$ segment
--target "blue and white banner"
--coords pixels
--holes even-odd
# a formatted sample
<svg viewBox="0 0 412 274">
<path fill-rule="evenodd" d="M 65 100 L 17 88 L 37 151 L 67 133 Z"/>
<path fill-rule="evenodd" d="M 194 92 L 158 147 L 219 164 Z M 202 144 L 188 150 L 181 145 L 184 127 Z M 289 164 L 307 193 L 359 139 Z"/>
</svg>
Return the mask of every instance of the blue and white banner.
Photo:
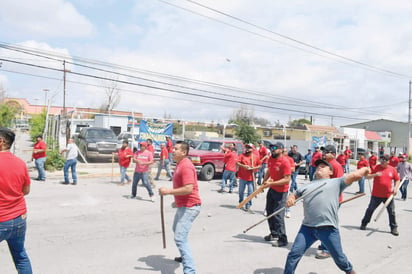
<svg viewBox="0 0 412 274">
<path fill-rule="evenodd" d="M 173 133 L 173 123 L 156 123 L 143 120 L 140 121 L 139 134 L 139 144 L 141 141 L 145 141 L 148 139 L 152 139 L 155 148 L 159 148 L 161 143 L 165 143 L 166 139 L 164 138 L 167 136 L 172 137 Z"/>
<path fill-rule="evenodd" d="M 327 139 L 326 136 L 324 136 L 318 137 L 314 136 L 312 137 L 311 148 L 313 152 L 315 149 L 315 147 L 322 147 L 326 146 Z"/>
</svg>

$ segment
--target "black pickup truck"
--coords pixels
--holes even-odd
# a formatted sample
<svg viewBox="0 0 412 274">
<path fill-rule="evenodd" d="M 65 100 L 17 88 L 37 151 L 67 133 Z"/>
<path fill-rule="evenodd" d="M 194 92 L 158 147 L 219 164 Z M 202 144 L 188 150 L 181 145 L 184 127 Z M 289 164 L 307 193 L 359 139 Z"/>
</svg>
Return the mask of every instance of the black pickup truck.
<svg viewBox="0 0 412 274">
<path fill-rule="evenodd" d="M 82 129 L 76 139 L 76 143 L 80 151 L 86 159 L 87 161 L 91 160 L 104 159 L 112 159 L 112 152 L 117 152 L 118 145 L 117 138 L 114 133 L 111 129 L 95 127 L 87 127 Z"/>
</svg>

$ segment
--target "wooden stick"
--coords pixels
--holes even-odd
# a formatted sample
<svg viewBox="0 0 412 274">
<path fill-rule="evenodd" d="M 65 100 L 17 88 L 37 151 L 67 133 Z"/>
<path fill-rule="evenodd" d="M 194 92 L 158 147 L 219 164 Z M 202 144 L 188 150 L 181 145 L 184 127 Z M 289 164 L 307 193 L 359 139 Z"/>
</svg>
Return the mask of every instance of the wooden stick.
<svg viewBox="0 0 412 274">
<path fill-rule="evenodd" d="M 287 208 L 285 207 L 283 207 L 278 210 L 274 212 L 265 218 L 253 225 L 243 231 L 243 233 L 245 233 L 251 229 L 262 223 L 267 220 L 278 214 Z M 303 195 L 297 199 L 296 199 L 294 204 L 301 200 L 305 197 L 318 190 L 325 185 L 326 185 L 327 182 L 324 182 L 324 183 L 320 185 L 311 191 Z"/>
<path fill-rule="evenodd" d="M 386 209 L 392 200 L 393 200 L 394 196 L 392 193 L 387 199 L 385 203 L 384 204 L 384 205 L 380 210 L 376 216 L 374 220 L 376 222 L 385 209 Z M 400 188 L 404 182 L 406 178 L 406 176 L 400 183 L 399 188 L 400 190 Z"/>
<path fill-rule="evenodd" d="M 236 206 L 236 208 L 240 209 L 241 208 L 247 203 L 255 197 L 262 192 L 264 191 L 262 190 L 266 187 L 263 183 L 262 185 L 260 185 L 258 189 L 257 189 L 245 199 Z"/>
<path fill-rule="evenodd" d="M 340 205 L 355 199 L 359 198 L 366 195 L 364 194 L 366 193 L 362 193 L 358 194 L 354 196 L 340 202 Z"/>
<path fill-rule="evenodd" d="M 163 195 L 160 195 L 160 202 L 161 218 L 161 223 L 162 233 L 163 247 L 165 250 L 166 246 L 166 240 L 165 231 L 164 214 L 164 208 Z"/>
</svg>

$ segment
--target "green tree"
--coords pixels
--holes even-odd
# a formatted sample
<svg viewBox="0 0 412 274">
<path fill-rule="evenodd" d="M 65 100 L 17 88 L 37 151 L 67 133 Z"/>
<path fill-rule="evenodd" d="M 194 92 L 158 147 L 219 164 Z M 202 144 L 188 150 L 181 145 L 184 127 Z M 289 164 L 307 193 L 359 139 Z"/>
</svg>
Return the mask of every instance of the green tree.
<svg viewBox="0 0 412 274">
<path fill-rule="evenodd" d="M 311 121 L 308 120 L 304 118 L 299 119 L 293 120 L 288 122 L 288 125 L 292 127 L 293 126 L 304 126 L 302 125 L 307 124 L 311 125 L 312 124 Z"/>
<path fill-rule="evenodd" d="M 31 116 L 33 117 L 29 120 L 30 128 L 30 135 L 33 140 L 34 140 L 36 136 L 41 135 L 43 134 L 45 126 L 46 112 L 46 110 L 43 110 L 42 113 Z"/>
<path fill-rule="evenodd" d="M 256 132 L 255 128 L 249 125 L 244 121 L 240 120 L 241 121 L 235 121 L 235 122 L 238 126 L 234 129 L 236 137 L 243 141 L 246 145 L 246 143 L 251 143 L 255 144 L 257 141 L 261 139 L 261 138 Z"/>
<path fill-rule="evenodd" d="M 10 127 L 12 124 L 13 120 L 14 120 L 17 113 L 17 109 L 13 107 L 6 104 L 0 104 L 0 126 L 5 127 Z"/>
</svg>

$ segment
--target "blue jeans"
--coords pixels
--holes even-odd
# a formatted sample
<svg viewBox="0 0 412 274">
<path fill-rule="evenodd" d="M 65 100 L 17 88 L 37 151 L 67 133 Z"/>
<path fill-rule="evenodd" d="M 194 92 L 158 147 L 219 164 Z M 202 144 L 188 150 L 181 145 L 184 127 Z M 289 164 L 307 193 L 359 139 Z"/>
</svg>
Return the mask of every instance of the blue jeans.
<svg viewBox="0 0 412 274">
<path fill-rule="evenodd" d="M 174 219 L 173 226 L 174 237 L 175 243 L 179 251 L 182 258 L 183 272 L 186 274 L 192 274 L 196 273 L 195 268 L 194 261 L 188 241 L 188 235 L 190 231 L 193 222 L 199 214 L 201 206 L 197 205 L 192 207 L 181 207 L 177 209 Z"/>
<path fill-rule="evenodd" d="M 314 176 L 316 169 L 316 167 L 310 166 L 309 174 L 309 178 L 311 182 L 314 178 Z"/>
<path fill-rule="evenodd" d="M 344 172 L 346 173 L 350 173 L 350 163 L 348 159 L 347 162 L 346 161 Z"/>
<path fill-rule="evenodd" d="M 297 189 L 297 184 L 296 179 L 298 175 L 299 171 L 299 166 L 296 166 L 296 170 L 292 173 L 291 183 L 290 186 L 289 191 L 292 192 Z"/>
<path fill-rule="evenodd" d="M 0 242 L 6 240 L 11 254 L 16 268 L 19 274 L 31 274 L 32 270 L 30 260 L 27 254 L 24 246 L 26 230 L 26 217 L 20 216 L 16 218 L 5 222 L 0 222 Z"/>
<path fill-rule="evenodd" d="M 149 182 L 149 172 L 134 172 L 133 178 L 132 191 L 132 196 L 135 197 L 137 193 L 137 187 L 138 183 L 140 180 L 141 179 L 143 184 L 147 190 L 149 194 L 150 197 L 154 195 L 151 186 Z"/>
<path fill-rule="evenodd" d="M 121 177 L 120 179 L 120 183 L 124 183 L 125 178 L 128 182 L 130 181 L 130 177 L 128 176 L 126 172 L 127 172 L 127 167 L 124 167 L 120 166 L 120 173 Z"/>
<path fill-rule="evenodd" d="M 232 191 L 233 189 L 233 185 L 235 177 L 235 172 L 226 170 L 224 170 L 222 177 L 221 189 L 223 189 L 225 188 L 227 179 L 229 179 L 229 190 Z"/>
<path fill-rule="evenodd" d="M 409 183 L 409 179 L 405 179 L 405 180 L 400 189 L 401 195 L 402 195 L 402 199 L 406 199 L 407 197 L 407 187 Z"/>
<path fill-rule="evenodd" d="M 35 159 L 35 166 L 38 172 L 38 177 L 36 178 L 40 180 L 44 180 L 46 179 L 45 168 L 46 157 L 42 157 L 42 158 Z"/>
<path fill-rule="evenodd" d="M 66 160 L 64 167 L 64 180 L 65 182 L 69 182 L 69 178 L 68 171 L 70 167 L 72 175 L 73 183 L 77 183 L 77 175 L 76 171 L 77 159 L 68 159 L 70 160 Z"/>
<path fill-rule="evenodd" d="M 265 170 L 267 166 L 267 163 L 262 163 L 261 167 L 258 173 L 258 179 L 257 184 L 260 185 L 261 185 L 261 183 L 265 175 Z"/>
<path fill-rule="evenodd" d="M 365 177 L 363 177 L 359 179 L 358 183 L 359 187 L 359 191 L 360 193 L 364 193 L 365 192 L 364 189 Z"/>
<path fill-rule="evenodd" d="M 378 206 L 382 203 L 386 202 L 387 198 L 383 198 L 372 196 L 371 197 L 370 202 L 361 223 L 364 227 L 365 226 L 369 223 L 373 213 Z M 387 208 L 387 210 L 389 218 L 389 224 L 391 229 L 397 228 L 397 224 L 395 214 L 395 207 L 394 200 L 392 199 Z"/>
<path fill-rule="evenodd" d="M 155 179 L 159 179 L 160 173 L 161 175 L 161 170 L 164 168 L 166 171 L 168 177 L 171 178 L 172 178 L 172 175 L 170 171 L 169 166 L 170 163 L 168 159 L 164 159 L 162 164 L 162 161 L 159 161 L 157 174 L 155 178 Z"/>
<path fill-rule="evenodd" d="M 294 243 L 287 257 L 287 260 L 285 266 L 284 274 L 294 274 L 298 263 L 305 252 L 316 240 L 320 240 L 328 249 L 336 265 L 343 271 L 347 273 L 352 270 L 352 266 L 343 252 L 341 244 L 340 234 L 338 229 L 332 226 L 310 227 L 302 225 L 294 241 Z"/>
<path fill-rule="evenodd" d="M 266 198 L 266 206 L 265 208 L 268 216 L 285 206 L 288 192 L 278 192 L 269 187 Z M 285 211 L 281 211 L 280 213 L 268 219 L 268 223 L 271 235 L 275 237 L 278 237 L 278 241 L 286 243 L 288 242 L 286 232 L 284 219 Z"/>
<path fill-rule="evenodd" d="M 244 199 L 244 192 L 247 185 L 248 190 L 247 192 L 247 196 L 251 195 L 253 191 L 253 181 L 248 181 L 240 179 L 239 180 L 239 203 L 243 201 Z M 251 201 L 247 202 L 245 206 L 247 210 L 252 205 L 252 201 L 250 200 Z"/>
</svg>

